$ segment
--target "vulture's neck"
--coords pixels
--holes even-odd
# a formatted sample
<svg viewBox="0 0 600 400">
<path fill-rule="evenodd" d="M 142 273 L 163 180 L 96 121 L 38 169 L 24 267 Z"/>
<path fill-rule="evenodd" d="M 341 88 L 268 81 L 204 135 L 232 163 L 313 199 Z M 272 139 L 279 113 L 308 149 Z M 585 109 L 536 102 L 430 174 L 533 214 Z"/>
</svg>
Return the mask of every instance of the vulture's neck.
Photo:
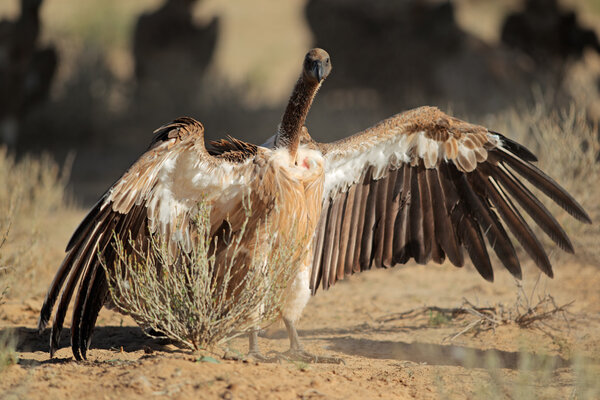
<svg viewBox="0 0 600 400">
<path fill-rule="evenodd" d="M 289 101 L 280 125 L 275 144 L 277 148 L 282 147 L 287 147 L 292 158 L 295 159 L 300 137 L 301 130 L 305 123 L 306 117 L 320 85 L 319 83 L 308 82 L 302 74 L 296 84 Z"/>
</svg>

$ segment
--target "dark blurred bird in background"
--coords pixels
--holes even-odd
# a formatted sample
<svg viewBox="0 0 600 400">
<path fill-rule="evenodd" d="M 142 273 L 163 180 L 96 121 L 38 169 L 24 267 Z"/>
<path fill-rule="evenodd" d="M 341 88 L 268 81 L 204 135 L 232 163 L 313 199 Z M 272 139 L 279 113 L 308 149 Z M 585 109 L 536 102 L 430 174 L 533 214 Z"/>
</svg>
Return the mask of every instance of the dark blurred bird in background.
<svg viewBox="0 0 600 400">
<path fill-rule="evenodd" d="M 158 10 L 141 15 L 136 24 L 133 39 L 133 53 L 135 60 L 135 73 L 138 83 L 146 85 L 151 84 L 167 88 L 177 80 L 189 82 L 190 76 L 201 76 L 209 65 L 216 47 L 219 28 L 219 18 L 215 17 L 209 22 L 205 24 L 199 24 L 193 21 L 193 10 L 197 0 L 166 0 Z M 187 73 L 181 76 L 180 72 Z"/>
<path fill-rule="evenodd" d="M 508 16 L 504 22 L 501 33 L 501 39 L 503 43 L 528 55 L 539 65 L 546 67 L 554 63 L 581 58 L 585 49 L 589 48 L 600 52 L 600 43 L 595 32 L 582 26 L 574 11 L 561 9 L 557 0 L 526 0 L 524 10 Z"/>
<path fill-rule="evenodd" d="M 15 21 L 4 20 L 0 21 L 0 143 L 4 143 L 11 147 L 15 146 L 18 140 L 20 123 L 29 111 L 36 105 L 42 102 L 47 98 L 57 66 L 58 56 L 54 47 L 40 45 L 39 36 L 41 24 L 39 14 L 42 0 L 21 0 L 20 7 L 20 14 Z"/>
</svg>

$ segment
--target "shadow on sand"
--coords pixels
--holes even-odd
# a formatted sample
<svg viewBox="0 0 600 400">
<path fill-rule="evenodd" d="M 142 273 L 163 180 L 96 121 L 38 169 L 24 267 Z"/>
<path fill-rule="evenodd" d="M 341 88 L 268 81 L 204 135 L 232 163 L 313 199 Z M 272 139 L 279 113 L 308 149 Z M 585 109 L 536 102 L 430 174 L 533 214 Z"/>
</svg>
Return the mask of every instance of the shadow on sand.
<svg viewBox="0 0 600 400">
<path fill-rule="evenodd" d="M 171 348 L 166 348 L 165 345 L 170 343 L 169 340 L 152 338 L 144 334 L 141 328 L 129 326 L 124 327 L 120 326 L 101 326 L 95 328 L 91 346 L 90 349 L 115 350 L 122 351 L 127 353 L 142 350 L 149 352 L 159 351 L 168 353 L 183 351 Z M 48 359 L 41 362 L 24 357 L 20 357 L 19 364 L 26 366 L 33 366 L 41 364 L 52 364 L 73 361 L 75 359 L 71 356 L 66 358 L 49 357 L 49 349 L 50 329 L 45 329 L 42 333 L 38 333 L 37 329 L 25 327 L 0 329 L 0 337 L 8 331 L 12 331 L 17 337 L 17 345 L 16 350 L 21 353 L 34 352 L 43 352 L 48 353 Z M 63 329 L 59 343 L 59 348 L 70 347 L 70 338 L 69 329 Z"/>
<path fill-rule="evenodd" d="M 362 324 L 350 328 L 334 329 L 329 328 L 299 331 L 300 338 L 306 341 L 315 340 L 322 340 L 328 342 L 326 349 L 353 356 L 357 356 L 375 359 L 385 359 L 423 363 L 431 365 L 460 366 L 467 368 L 493 368 L 497 367 L 518 370 L 522 360 L 528 359 L 532 361 L 531 366 L 535 369 L 556 369 L 572 366 L 572 360 L 550 355 L 536 354 L 532 352 L 518 351 L 513 352 L 494 349 L 485 350 L 464 346 L 449 344 L 421 343 L 417 341 L 410 343 L 400 341 L 384 340 L 376 340 L 353 337 L 353 335 L 369 333 L 398 332 L 412 332 L 417 339 L 419 327 L 400 327 L 377 329 L 366 324 Z M 284 330 L 278 330 L 262 336 L 274 339 L 288 338 Z M 600 360 L 589 360 L 599 364 Z"/>
<path fill-rule="evenodd" d="M 432 365 L 459 366 L 467 368 L 484 368 L 497 367 L 515 370 L 519 369 L 520 360 L 527 358 L 535 360 L 533 367 L 556 369 L 571 366 L 571 361 L 558 356 L 542 355 L 525 352 L 513 352 L 494 349 L 484 350 L 463 346 L 447 344 L 419 343 L 408 343 L 396 341 L 389 341 L 362 339 L 347 337 L 330 339 L 329 349 L 346 354 L 377 359 L 392 359 Z"/>
</svg>

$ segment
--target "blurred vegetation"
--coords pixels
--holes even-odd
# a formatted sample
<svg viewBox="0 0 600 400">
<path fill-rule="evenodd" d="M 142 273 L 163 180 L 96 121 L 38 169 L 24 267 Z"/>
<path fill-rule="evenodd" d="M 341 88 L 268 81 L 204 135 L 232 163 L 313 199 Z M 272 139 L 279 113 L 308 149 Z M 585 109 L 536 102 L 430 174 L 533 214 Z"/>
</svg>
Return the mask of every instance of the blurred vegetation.
<svg viewBox="0 0 600 400">
<path fill-rule="evenodd" d="M 0 373 L 4 371 L 7 367 L 13 364 L 16 364 L 18 360 L 18 356 L 16 351 L 17 341 L 17 337 L 12 330 L 3 330 L 0 334 Z"/>
<path fill-rule="evenodd" d="M 62 212 L 70 208 L 70 203 L 66 191 L 70 168 L 68 164 L 61 169 L 48 154 L 37 156 L 26 156 L 17 161 L 14 156 L 7 153 L 6 147 L 0 147 L 0 185 L 3 189 L 0 193 L 0 302 L 5 294 L 10 296 L 12 292 L 19 293 L 24 289 L 33 290 L 32 283 L 39 281 L 35 278 L 46 269 L 43 265 L 47 256 L 46 241 L 55 233 L 44 225 L 54 217 L 60 217 Z M 35 245 L 40 251 L 31 251 Z"/>
</svg>

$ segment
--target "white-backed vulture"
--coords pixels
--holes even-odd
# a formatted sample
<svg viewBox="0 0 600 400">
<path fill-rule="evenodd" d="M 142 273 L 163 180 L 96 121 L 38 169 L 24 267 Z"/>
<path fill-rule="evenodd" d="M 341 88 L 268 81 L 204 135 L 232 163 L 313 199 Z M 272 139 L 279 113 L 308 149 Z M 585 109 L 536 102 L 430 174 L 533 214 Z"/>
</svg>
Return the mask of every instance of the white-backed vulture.
<svg viewBox="0 0 600 400">
<path fill-rule="evenodd" d="M 109 298 L 106 276 L 99 262 L 99 252 L 110 262 L 114 257 L 110 234 L 131 232 L 132 237 L 144 239 L 151 232 L 158 232 L 169 240 L 185 240 L 186 232 L 173 234 L 173 222 L 190 211 L 202 197 L 212 205 L 211 227 L 219 227 L 227 217 L 234 230 L 243 195 L 252 196 L 255 206 L 252 211 L 261 217 L 269 215 L 279 233 L 293 235 L 311 248 L 309 256 L 297 265 L 297 274 L 288 287 L 289 296 L 281 314 L 290 338 L 289 357 L 313 361 L 333 361 L 306 353 L 299 343 L 295 325 L 311 294 L 321 285 L 325 290 L 346 275 L 375 267 L 391 267 L 412 259 L 422 264 L 447 260 L 459 267 L 465 264 L 465 253 L 485 280 L 491 281 L 494 274 L 485 241 L 512 275 L 521 278 L 520 263 L 507 228 L 544 273 L 552 277 L 552 267 L 544 249 L 516 206 L 515 201 L 561 249 L 573 253 L 573 246 L 558 222 L 520 179 L 524 178 L 580 221 L 591 223 L 590 218 L 573 197 L 533 164 L 537 158 L 523 146 L 493 131 L 451 117 L 432 107 L 422 107 L 393 116 L 362 132 L 334 143 L 316 143 L 303 125 L 318 88 L 331 71 L 330 56 L 322 49 L 312 49 L 305 57 L 303 67 L 276 134 L 265 147 L 230 139 L 216 142 L 210 152 L 205 148 L 202 124 L 190 118 L 181 118 L 157 130 L 149 150 L 105 193 L 76 230 L 67 247 L 67 254 L 50 287 L 40 315 L 39 330 L 47 325 L 56 300 L 60 299 L 53 323 L 50 344 L 51 354 L 55 351 L 67 308 L 78 283 L 71 328 L 71 344 L 76 359 L 85 358 L 98 312 Z M 259 357 L 255 331 L 250 336 L 250 354 Z M 282 199 L 278 215 L 269 206 L 277 198 Z M 259 244 L 248 242 L 248 248 Z"/>
</svg>

